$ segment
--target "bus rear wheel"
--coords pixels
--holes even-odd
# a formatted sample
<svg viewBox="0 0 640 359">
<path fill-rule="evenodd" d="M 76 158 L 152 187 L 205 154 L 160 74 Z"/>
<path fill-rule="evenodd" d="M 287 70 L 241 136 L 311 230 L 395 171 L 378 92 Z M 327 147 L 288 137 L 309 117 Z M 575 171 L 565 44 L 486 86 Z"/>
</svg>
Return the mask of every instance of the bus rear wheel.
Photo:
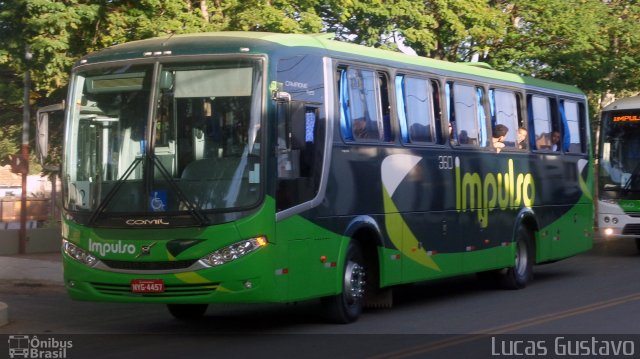
<svg viewBox="0 0 640 359">
<path fill-rule="evenodd" d="M 356 321 L 362 312 L 364 301 L 366 282 L 366 270 L 364 264 L 364 259 L 359 245 L 352 240 L 348 248 L 343 271 L 342 289 L 342 293 L 329 297 L 323 298 L 323 302 L 328 320 L 333 323 L 344 324 L 350 323 Z"/>
<path fill-rule="evenodd" d="M 533 250 L 531 236 L 528 230 L 520 225 L 516 233 L 515 246 L 514 266 L 505 270 L 502 280 L 503 286 L 508 289 L 521 289 L 525 287 L 532 278 L 533 268 Z"/>
<path fill-rule="evenodd" d="M 172 316 L 177 319 L 182 320 L 193 320 L 198 319 L 202 317 L 206 311 L 208 306 L 207 304 L 168 304 L 167 307 Z"/>
</svg>

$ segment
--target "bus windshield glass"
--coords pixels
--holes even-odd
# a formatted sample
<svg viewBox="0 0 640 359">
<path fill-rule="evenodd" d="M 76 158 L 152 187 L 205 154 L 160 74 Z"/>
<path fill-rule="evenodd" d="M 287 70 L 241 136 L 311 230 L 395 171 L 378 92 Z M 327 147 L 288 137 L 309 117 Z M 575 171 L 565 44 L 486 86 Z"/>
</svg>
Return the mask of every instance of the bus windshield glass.
<svg viewBox="0 0 640 359">
<path fill-rule="evenodd" d="M 258 61 L 236 60 L 232 62 L 177 63 L 99 67 L 90 67 L 75 74 L 71 93 L 73 106 L 68 113 L 64 172 L 65 208 L 73 212 L 87 212 L 95 218 L 104 215 L 140 214 L 147 215 L 160 211 L 166 214 L 197 213 L 204 219 L 208 213 L 239 211 L 258 203 L 261 192 L 260 130 L 261 120 L 261 68 Z"/>
<path fill-rule="evenodd" d="M 613 197 L 626 196 L 632 193 L 640 196 L 640 110 L 618 110 L 603 113 L 600 153 L 600 187 L 604 195 Z"/>
</svg>

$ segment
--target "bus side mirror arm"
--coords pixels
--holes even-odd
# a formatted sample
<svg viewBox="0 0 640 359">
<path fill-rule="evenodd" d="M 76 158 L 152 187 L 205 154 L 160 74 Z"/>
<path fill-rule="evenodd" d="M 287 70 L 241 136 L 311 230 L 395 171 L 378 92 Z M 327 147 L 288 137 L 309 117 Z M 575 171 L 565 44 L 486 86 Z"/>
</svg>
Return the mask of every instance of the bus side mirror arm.
<svg viewBox="0 0 640 359">
<path fill-rule="evenodd" d="M 278 103 L 290 103 L 291 101 L 291 95 L 287 92 L 274 90 L 272 93 L 272 99 Z"/>
</svg>

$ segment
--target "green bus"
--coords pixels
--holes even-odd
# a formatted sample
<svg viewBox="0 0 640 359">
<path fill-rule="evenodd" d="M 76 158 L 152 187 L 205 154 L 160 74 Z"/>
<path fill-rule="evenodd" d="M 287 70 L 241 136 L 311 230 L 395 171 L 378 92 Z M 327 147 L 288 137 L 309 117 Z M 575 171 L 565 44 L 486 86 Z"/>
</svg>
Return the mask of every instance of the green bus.
<svg viewBox="0 0 640 359">
<path fill-rule="evenodd" d="M 533 265 L 562 259 L 590 249 L 593 237 L 592 189 L 594 181 L 585 95 L 574 87 L 492 70 L 478 64 L 450 63 L 334 41 L 327 35 L 303 35 L 245 32 L 222 32 L 172 36 L 138 41 L 111 47 L 84 57 L 73 66 L 67 105 L 63 170 L 63 248 L 65 285 L 71 297 L 78 300 L 167 304 L 172 315 L 183 320 L 203 315 L 209 303 L 292 302 L 320 298 L 330 321 L 344 323 L 355 321 L 365 307 L 391 307 L 393 285 L 472 273 L 491 274 L 509 288 L 523 288 L 531 278 Z M 562 135 L 559 151 L 552 142 L 554 131 Z M 503 130 L 498 137 L 491 132 L 497 127 Z"/>
<path fill-rule="evenodd" d="M 640 96 L 618 99 L 604 108 L 601 113 L 600 135 L 598 158 L 598 228 L 601 236 L 606 239 L 611 238 L 623 238 L 634 239 L 637 247 L 640 252 L 640 113 Z"/>
</svg>

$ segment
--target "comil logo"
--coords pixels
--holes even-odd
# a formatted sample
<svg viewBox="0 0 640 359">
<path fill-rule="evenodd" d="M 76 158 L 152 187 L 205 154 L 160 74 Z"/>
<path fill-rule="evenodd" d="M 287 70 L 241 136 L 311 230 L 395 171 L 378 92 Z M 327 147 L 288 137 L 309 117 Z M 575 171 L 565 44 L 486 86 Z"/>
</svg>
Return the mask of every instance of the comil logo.
<svg viewBox="0 0 640 359">
<path fill-rule="evenodd" d="M 125 221 L 126 224 L 130 226 L 139 226 L 160 225 L 169 225 L 170 223 L 161 218 L 157 218 L 159 219 L 139 219 L 137 220 L 133 219 L 129 219 Z"/>
<path fill-rule="evenodd" d="M 71 340 L 60 340 L 52 337 L 44 338 L 38 338 L 38 336 L 18 335 L 10 335 L 8 340 L 9 358 L 27 358 L 31 359 L 50 358 L 66 358 L 69 350 L 74 346 Z"/>
</svg>

